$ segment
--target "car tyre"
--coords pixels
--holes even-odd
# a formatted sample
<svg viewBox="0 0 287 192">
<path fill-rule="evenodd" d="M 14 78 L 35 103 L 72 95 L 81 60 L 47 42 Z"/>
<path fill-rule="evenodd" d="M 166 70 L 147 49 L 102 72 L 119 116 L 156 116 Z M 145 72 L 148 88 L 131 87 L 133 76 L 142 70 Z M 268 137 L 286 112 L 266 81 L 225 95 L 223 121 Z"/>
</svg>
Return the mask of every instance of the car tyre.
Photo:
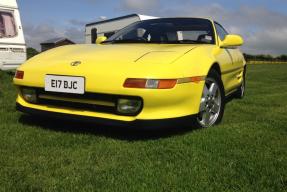
<svg viewBox="0 0 287 192">
<path fill-rule="evenodd" d="M 205 80 L 205 83 L 200 103 L 200 107 L 199 112 L 196 116 L 194 121 L 196 126 L 201 128 L 205 128 L 210 127 L 217 124 L 221 122 L 224 113 L 225 103 L 225 94 L 223 84 L 220 75 L 217 71 L 212 69 L 209 73 Z"/>
<path fill-rule="evenodd" d="M 244 70 L 243 75 L 242 83 L 241 84 L 239 88 L 238 86 L 238 88 L 235 93 L 234 95 L 236 97 L 234 98 L 243 99 L 245 94 L 246 88 L 246 77 L 245 73 L 246 75 L 246 70 Z"/>
</svg>

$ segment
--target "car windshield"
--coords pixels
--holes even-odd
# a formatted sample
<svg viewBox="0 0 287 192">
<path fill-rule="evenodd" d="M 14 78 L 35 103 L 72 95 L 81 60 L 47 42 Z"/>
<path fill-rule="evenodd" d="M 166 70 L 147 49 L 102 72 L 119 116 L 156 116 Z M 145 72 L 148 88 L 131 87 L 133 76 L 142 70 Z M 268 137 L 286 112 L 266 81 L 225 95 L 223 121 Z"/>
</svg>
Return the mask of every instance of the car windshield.
<svg viewBox="0 0 287 192">
<path fill-rule="evenodd" d="M 206 19 L 186 18 L 167 18 L 163 19 L 155 19 L 137 22 L 119 31 L 112 36 L 110 38 L 103 42 L 104 44 L 109 43 L 155 43 L 178 44 L 214 44 L 214 33 L 211 21 Z"/>
</svg>

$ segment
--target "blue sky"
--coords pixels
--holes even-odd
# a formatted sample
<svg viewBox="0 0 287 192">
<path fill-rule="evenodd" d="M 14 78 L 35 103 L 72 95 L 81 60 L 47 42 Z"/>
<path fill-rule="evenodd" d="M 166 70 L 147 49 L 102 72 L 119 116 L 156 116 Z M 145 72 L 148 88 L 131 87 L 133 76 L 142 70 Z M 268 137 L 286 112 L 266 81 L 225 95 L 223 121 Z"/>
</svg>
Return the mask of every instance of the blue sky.
<svg viewBox="0 0 287 192">
<path fill-rule="evenodd" d="M 18 0 L 25 32 L 26 40 L 29 45 L 39 49 L 39 43 L 53 37 L 61 36 L 65 36 L 79 43 L 83 42 L 84 36 L 84 25 L 89 22 L 98 20 L 103 17 L 111 18 L 132 13 L 138 13 L 162 17 L 183 16 L 198 16 L 211 17 L 222 23 L 229 31 L 242 34 L 246 41 L 246 45 L 243 47 L 244 51 L 252 53 L 277 54 L 287 53 L 287 0 L 244 0 L 230 1 L 216 0 L 218 1 L 204 0 L 197 1 L 189 0 L 175 0 L 171 1 L 157 0 L 57 0 L 42 1 L 36 0 Z"/>
</svg>

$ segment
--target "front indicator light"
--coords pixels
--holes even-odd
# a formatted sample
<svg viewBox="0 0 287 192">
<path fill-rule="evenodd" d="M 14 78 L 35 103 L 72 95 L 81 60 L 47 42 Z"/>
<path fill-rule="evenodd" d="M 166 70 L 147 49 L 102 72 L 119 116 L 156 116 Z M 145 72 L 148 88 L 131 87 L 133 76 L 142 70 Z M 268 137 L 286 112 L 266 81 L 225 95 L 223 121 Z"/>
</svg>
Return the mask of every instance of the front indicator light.
<svg viewBox="0 0 287 192">
<path fill-rule="evenodd" d="M 23 79 L 24 77 L 24 71 L 17 70 L 15 74 L 15 78 L 18 79 Z"/>
<path fill-rule="evenodd" d="M 205 80 L 205 76 L 192 76 L 194 77 L 190 77 L 182 78 L 178 79 L 178 80 L 177 84 L 192 83 L 200 83 L 200 82 Z"/>
<path fill-rule="evenodd" d="M 177 79 L 165 79 L 163 80 L 159 80 L 158 87 L 156 88 L 161 89 L 170 89 L 174 87 L 177 83 Z"/>
<path fill-rule="evenodd" d="M 33 104 L 37 103 L 38 99 L 37 98 L 37 94 L 35 89 L 29 88 L 21 88 L 21 93 L 25 101 L 26 101 L 30 103 L 35 103 Z"/>
<path fill-rule="evenodd" d="M 135 115 L 141 110 L 142 106 L 142 102 L 141 100 L 133 99 L 118 99 L 117 106 L 117 112 L 124 115 Z"/>
<path fill-rule="evenodd" d="M 123 86 L 126 88 L 146 88 L 146 85 L 147 79 L 135 79 L 129 78 L 131 79 L 126 79 L 126 81 L 125 81 Z"/>
<path fill-rule="evenodd" d="M 161 80 L 153 79 L 136 79 L 128 78 L 130 79 L 126 79 L 123 86 L 126 88 L 137 88 L 154 89 L 171 89 L 176 85 L 177 81 L 177 79 L 159 79 Z"/>
</svg>

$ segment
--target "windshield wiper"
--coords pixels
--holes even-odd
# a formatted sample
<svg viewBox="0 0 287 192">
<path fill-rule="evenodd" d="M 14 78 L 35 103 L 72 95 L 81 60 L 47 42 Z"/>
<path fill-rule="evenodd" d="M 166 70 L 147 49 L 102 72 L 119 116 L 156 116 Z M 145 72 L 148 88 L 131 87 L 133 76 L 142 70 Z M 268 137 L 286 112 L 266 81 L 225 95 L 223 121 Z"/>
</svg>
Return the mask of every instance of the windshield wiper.
<svg viewBox="0 0 287 192">
<path fill-rule="evenodd" d="M 211 44 L 208 42 L 206 42 L 194 40 L 179 40 L 175 41 L 169 41 L 168 43 L 183 44 Z"/>
<path fill-rule="evenodd" d="M 108 43 L 114 44 L 119 43 L 147 43 L 147 41 L 143 39 L 125 39 L 121 40 L 111 40 L 102 42 L 103 44 Z"/>
<path fill-rule="evenodd" d="M 162 44 L 209 44 L 211 43 L 201 41 L 191 40 L 184 40 L 168 41 L 149 41 L 142 39 L 124 39 L 122 40 L 111 40 L 102 42 L 102 44 L 111 43 L 111 44 L 122 43 L 149 43 L 153 44 L 151 43 Z"/>
</svg>

